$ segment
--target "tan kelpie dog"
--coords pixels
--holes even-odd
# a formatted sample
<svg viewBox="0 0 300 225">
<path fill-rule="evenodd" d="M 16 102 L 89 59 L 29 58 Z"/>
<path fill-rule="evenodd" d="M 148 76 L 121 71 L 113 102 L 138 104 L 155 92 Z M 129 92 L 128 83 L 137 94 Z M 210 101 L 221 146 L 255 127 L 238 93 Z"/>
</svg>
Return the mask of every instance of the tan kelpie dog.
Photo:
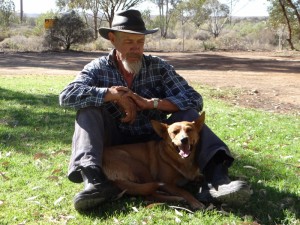
<svg viewBox="0 0 300 225">
<path fill-rule="evenodd" d="M 188 181 L 194 181 L 200 179 L 201 175 L 195 159 L 196 151 L 196 145 L 199 140 L 199 133 L 203 126 L 205 118 L 205 113 L 203 112 L 198 119 L 192 122 L 177 122 L 169 125 L 155 121 L 151 121 L 154 131 L 163 139 L 158 141 L 148 141 L 150 142 L 122 145 L 109 147 L 104 149 L 103 162 L 103 169 L 108 178 L 113 181 L 121 190 L 125 190 L 127 194 L 132 195 L 149 196 L 153 199 L 161 201 L 187 201 L 193 209 L 201 209 L 205 207 L 193 195 L 179 186 L 185 185 Z"/>
</svg>

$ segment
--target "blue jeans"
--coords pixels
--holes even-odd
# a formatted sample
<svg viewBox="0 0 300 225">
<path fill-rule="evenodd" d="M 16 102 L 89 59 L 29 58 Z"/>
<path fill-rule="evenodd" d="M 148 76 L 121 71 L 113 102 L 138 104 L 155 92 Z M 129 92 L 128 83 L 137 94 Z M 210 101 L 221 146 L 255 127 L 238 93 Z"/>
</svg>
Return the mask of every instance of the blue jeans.
<svg viewBox="0 0 300 225">
<path fill-rule="evenodd" d="M 152 135 L 130 136 L 120 133 L 111 115 L 103 109 L 94 107 L 86 107 L 88 108 L 80 109 L 77 113 L 75 123 L 75 129 L 72 142 L 72 152 L 69 166 L 68 177 L 71 181 L 77 183 L 82 182 L 82 179 L 79 168 L 94 165 L 101 167 L 103 150 L 104 146 L 134 143 L 152 140 L 160 138 L 154 132 Z M 217 153 L 222 152 L 224 159 L 228 164 L 229 167 L 234 160 L 231 155 L 227 145 L 210 130 L 208 126 L 204 125 L 200 133 L 200 141 L 197 147 L 197 162 L 202 173 L 208 163 Z M 180 121 L 192 121 L 199 117 L 199 113 L 193 109 L 183 111 L 179 111 L 172 114 L 168 119 L 167 123 L 169 124 Z"/>
</svg>

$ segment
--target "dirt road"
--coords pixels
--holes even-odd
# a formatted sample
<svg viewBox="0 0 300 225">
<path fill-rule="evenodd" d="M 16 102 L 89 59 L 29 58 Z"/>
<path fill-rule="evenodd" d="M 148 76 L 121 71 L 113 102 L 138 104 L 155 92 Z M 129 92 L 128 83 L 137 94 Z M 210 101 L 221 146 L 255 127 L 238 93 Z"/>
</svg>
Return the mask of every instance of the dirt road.
<svg viewBox="0 0 300 225">
<path fill-rule="evenodd" d="M 211 86 L 217 89 L 224 90 L 238 90 L 239 95 L 229 96 L 225 96 L 226 100 L 242 106 L 262 109 L 268 111 L 283 113 L 291 113 L 300 115 L 300 54 L 291 52 L 285 53 L 243 52 L 221 52 L 187 53 L 152 52 L 148 54 L 160 56 L 171 63 L 179 73 L 189 81 Z M 45 53 L 0 53 L 0 76 L 7 75 L 42 74 L 57 75 L 72 74 L 76 75 L 83 67 L 87 63 L 93 59 L 108 53 L 104 52 L 47 52 Z"/>
</svg>

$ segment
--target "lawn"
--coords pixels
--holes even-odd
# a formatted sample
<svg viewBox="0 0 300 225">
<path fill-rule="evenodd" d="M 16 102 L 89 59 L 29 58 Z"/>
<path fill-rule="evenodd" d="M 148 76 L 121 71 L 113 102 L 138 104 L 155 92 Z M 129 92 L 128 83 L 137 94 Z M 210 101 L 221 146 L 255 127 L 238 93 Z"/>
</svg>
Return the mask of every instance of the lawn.
<svg viewBox="0 0 300 225">
<path fill-rule="evenodd" d="M 81 214 L 75 211 L 72 203 L 74 195 L 82 189 L 84 185 L 71 183 L 66 176 L 70 153 L 75 114 L 73 110 L 61 108 L 58 104 L 58 94 L 67 83 L 72 80 L 72 76 L 65 76 L 25 75 L 23 76 L 0 76 L 0 224 L 85 224 L 196 224 L 300 224 L 300 136 L 299 132 L 300 126 L 299 116 L 293 115 L 269 113 L 262 111 L 234 106 L 217 98 L 214 90 L 205 86 L 193 85 L 204 97 L 205 102 L 206 122 L 231 148 L 236 160 L 230 171 L 233 178 L 240 178 L 249 182 L 253 190 L 253 194 L 249 202 L 240 208 L 223 205 L 219 206 L 209 206 L 207 210 L 194 212 L 187 210 L 187 205 L 167 204 L 152 204 L 139 198 L 125 197 L 117 201 L 109 202 L 89 213 Z"/>
</svg>

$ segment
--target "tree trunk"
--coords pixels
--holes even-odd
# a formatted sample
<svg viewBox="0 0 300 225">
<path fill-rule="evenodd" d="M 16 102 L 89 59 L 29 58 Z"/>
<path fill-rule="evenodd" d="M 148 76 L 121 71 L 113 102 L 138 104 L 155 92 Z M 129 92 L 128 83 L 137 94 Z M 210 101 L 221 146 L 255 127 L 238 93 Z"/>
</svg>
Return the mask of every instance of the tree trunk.
<svg viewBox="0 0 300 225">
<path fill-rule="evenodd" d="M 293 50 L 295 49 L 292 41 L 292 30 L 288 16 L 286 10 L 285 6 L 282 1 L 283 0 L 279 0 L 280 5 L 282 9 L 282 11 L 286 20 L 288 28 L 289 34 L 289 38 L 287 40 L 289 44 L 291 49 Z"/>
<path fill-rule="evenodd" d="M 98 23 L 97 16 L 97 12 L 95 13 L 94 11 L 93 17 L 94 25 L 95 39 L 95 41 L 98 37 Z"/>
<path fill-rule="evenodd" d="M 295 7 L 295 3 L 294 5 L 291 0 L 286 0 L 291 7 L 293 9 L 298 21 L 298 22 L 300 26 L 300 15 L 298 11 L 296 5 Z"/>
</svg>

